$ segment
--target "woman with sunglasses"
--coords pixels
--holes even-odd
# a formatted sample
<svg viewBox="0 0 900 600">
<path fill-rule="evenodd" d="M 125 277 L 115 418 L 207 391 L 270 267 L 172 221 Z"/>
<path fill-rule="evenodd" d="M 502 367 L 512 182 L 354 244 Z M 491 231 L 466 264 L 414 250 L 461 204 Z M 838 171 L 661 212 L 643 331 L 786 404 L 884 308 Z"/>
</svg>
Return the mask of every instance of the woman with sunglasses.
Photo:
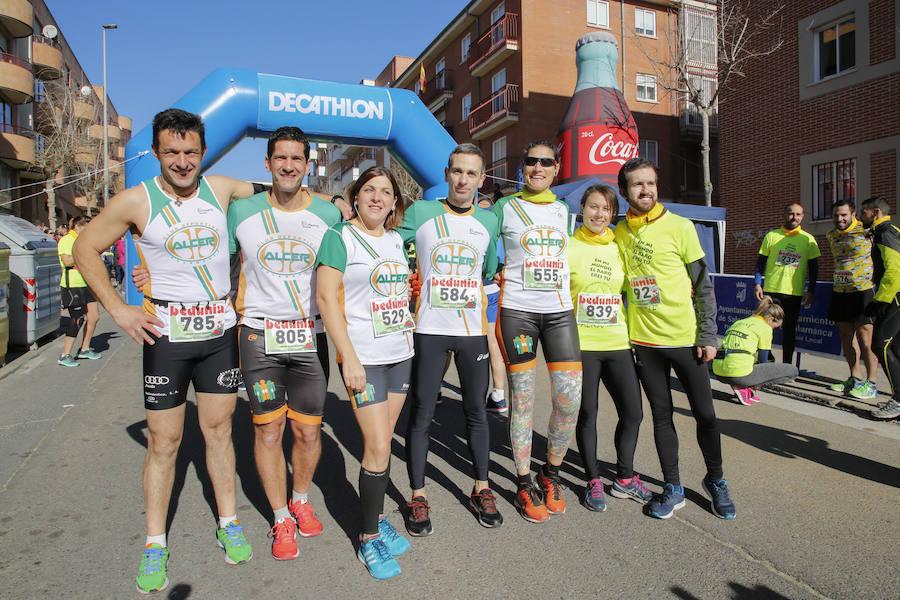
<svg viewBox="0 0 900 600">
<path fill-rule="evenodd" d="M 349 189 L 353 214 L 350 220 L 337 225 L 326 233 L 322 241 L 317 262 L 317 299 L 326 329 L 338 352 L 337 360 L 365 443 L 359 478 L 359 490 L 362 520 L 358 557 L 376 579 L 387 579 L 402 572 L 394 557 L 409 551 L 409 544 L 384 517 L 384 497 L 389 483 L 390 449 L 395 425 L 406 398 L 413 354 L 413 322 L 407 295 L 409 270 L 401 236 L 395 229 L 401 223 L 407 205 L 400 193 L 398 184 L 389 170 L 376 166 L 365 170 Z"/>
<path fill-rule="evenodd" d="M 549 513 L 560 514 L 566 512 L 559 477 L 559 468 L 575 429 L 581 397 L 582 369 L 577 329 L 570 292 L 570 276 L 567 256 L 569 211 L 566 203 L 558 199 L 549 189 L 559 169 L 558 157 L 555 145 L 545 141 L 534 141 L 527 146 L 523 155 L 524 187 L 521 192 L 501 199 L 492 209 L 500 221 L 500 230 L 505 249 L 506 263 L 499 277 L 501 292 L 496 331 L 508 370 L 510 410 L 510 438 L 517 474 L 516 506 L 522 517 L 531 522 L 539 523 L 549 519 Z M 548 460 L 537 474 L 538 493 L 531 479 L 531 450 L 535 395 L 536 351 L 540 340 L 550 374 L 552 408 L 548 430 Z"/>
<path fill-rule="evenodd" d="M 571 291 L 578 327 L 584 376 L 580 410 L 576 430 L 576 438 L 588 481 L 582 503 L 587 509 L 604 512 L 606 506 L 597 458 L 597 421 L 599 385 L 602 381 L 614 403 L 618 416 L 614 437 L 617 459 L 617 476 L 610 489 L 611 495 L 646 503 L 653 497 L 633 469 L 633 460 L 641 421 L 643 416 L 640 389 L 632 354 L 622 298 L 625 281 L 625 267 L 614 234 L 609 225 L 618 212 L 618 199 L 614 190 L 607 185 L 594 185 L 585 190 L 581 202 L 583 225 L 576 230 L 569 243 L 568 256 L 571 274 Z"/>
</svg>

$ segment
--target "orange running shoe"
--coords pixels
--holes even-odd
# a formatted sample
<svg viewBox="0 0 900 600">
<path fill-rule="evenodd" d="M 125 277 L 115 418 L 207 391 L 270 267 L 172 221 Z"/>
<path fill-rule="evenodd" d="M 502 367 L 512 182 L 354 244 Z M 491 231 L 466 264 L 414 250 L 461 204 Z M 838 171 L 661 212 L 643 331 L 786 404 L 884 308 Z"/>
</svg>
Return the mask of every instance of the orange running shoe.
<svg viewBox="0 0 900 600">
<path fill-rule="evenodd" d="M 273 557 L 277 560 L 290 560 L 298 557 L 300 553 L 296 541 L 296 524 L 291 517 L 275 523 L 269 534 L 273 537 L 272 550 Z"/>
<path fill-rule="evenodd" d="M 543 495 L 547 511 L 551 514 L 561 514 L 565 513 L 566 505 L 562 495 L 562 485 L 558 476 L 545 476 L 542 468 L 537 475 L 537 483 Z"/>
<path fill-rule="evenodd" d="M 517 493 L 514 503 L 520 514 L 526 520 L 533 523 L 540 523 L 549 520 L 549 515 L 547 509 L 541 501 L 539 492 L 530 484 L 528 488 L 520 488 Z"/>
<path fill-rule="evenodd" d="M 323 529 L 323 525 L 318 519 L 315 511 L 309 502 L 303 503 L 290 501 L 289 504 L 289 510 L 294 517 L 296 521 L 299 534 L 304 537 L 310 537 L 315 536 L 321 533 Z"/>
</svg>

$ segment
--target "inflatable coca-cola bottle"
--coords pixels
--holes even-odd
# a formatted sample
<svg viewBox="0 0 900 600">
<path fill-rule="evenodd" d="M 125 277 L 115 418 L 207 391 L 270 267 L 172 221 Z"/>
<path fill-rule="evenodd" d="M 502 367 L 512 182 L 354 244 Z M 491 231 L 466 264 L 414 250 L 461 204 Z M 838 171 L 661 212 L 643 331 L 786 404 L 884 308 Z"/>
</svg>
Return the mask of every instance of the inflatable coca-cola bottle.
<svg viewBox="0 0 900 600">
<path fill-rule="evenodd" d="M 638 133 L 635 123 L 617 83 L 618 46 L 615 38 L 608 32 L 591 32 L 579 38 L 576 43 L 576 62 L 578 77 L 575 90 L 557 136 L 561 163 L 559 178 L 560 183 L 593 177 L 598 177 L 617 190 L 617 175 L 622 163 L 638 155 Z"/>
</svg>

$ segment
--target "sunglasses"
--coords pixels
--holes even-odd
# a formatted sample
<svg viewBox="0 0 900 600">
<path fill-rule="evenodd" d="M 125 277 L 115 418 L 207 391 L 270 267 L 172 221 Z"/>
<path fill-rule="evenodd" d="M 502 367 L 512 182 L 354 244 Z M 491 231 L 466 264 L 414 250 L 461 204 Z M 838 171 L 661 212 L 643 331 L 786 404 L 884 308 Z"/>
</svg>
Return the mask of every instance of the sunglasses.
<svg viewBox="0 0 900 600">
<path fill-rule="evenodd" d="M 542 157 L 526 156 L 523 163 L 527 166 L 534 166 L 540 163 L 543 167 L 547 167 L 547 168 L 555 166 L 558 163 L 555 159 L 547 157 Z"/>
</svg>

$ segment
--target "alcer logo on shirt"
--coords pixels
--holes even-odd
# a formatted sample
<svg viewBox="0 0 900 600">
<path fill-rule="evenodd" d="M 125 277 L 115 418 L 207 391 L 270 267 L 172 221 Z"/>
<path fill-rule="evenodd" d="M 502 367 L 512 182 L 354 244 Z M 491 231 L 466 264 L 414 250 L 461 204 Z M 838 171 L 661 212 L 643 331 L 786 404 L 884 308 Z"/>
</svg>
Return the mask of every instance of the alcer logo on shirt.
<svg viewBox="0 0 900 600">
<path fill-rule="evenodd" d="M 257 261 L 264 270 L 277 276 L 289 276 L 301 273 L 311 268 L 315 262 L 316 254 L 312 246 L 303 240 L 290 237 L 278 237 L 264 242 L 257 251 Z"/>
<path fill-rule="evenodd" d="M 567 240 L 565 234 L 556 229 L 547 227 L 537 226 L 532 226 L 525 230 L 521 236 L 521 245 L 527 254 L 534 256 L 551 257 L 557 256 L 565 252 Z"/>
<path fill-rule="evenodd" d="M 165 240 L 164 245 L 169 254 L 178 260 L 191 263 L 204 261 L 215 254 L 219 246 L 219 235 L 216 230 L 206 225 L 193 223 L 188 223 L 172 231 Z"/>
<path fill-rule="evenodd" d="M 475 272 L 478 254 L 475 248 L 462 242 L 457 241 L 441 242 L 434 247 L 431 253 L 431 261 L 432 267 L 438 274 L 462 277 L 471 275 Z"/>
<path fill-rule="evenodd" d="M 383 260 L 375 265 L 371 272 L 370 281 L 371 287 L 378 295 L 386 297 L 406 294 L 408 283 L 408 268 L 406 264 L 392 260 Z"/>
</svg>

